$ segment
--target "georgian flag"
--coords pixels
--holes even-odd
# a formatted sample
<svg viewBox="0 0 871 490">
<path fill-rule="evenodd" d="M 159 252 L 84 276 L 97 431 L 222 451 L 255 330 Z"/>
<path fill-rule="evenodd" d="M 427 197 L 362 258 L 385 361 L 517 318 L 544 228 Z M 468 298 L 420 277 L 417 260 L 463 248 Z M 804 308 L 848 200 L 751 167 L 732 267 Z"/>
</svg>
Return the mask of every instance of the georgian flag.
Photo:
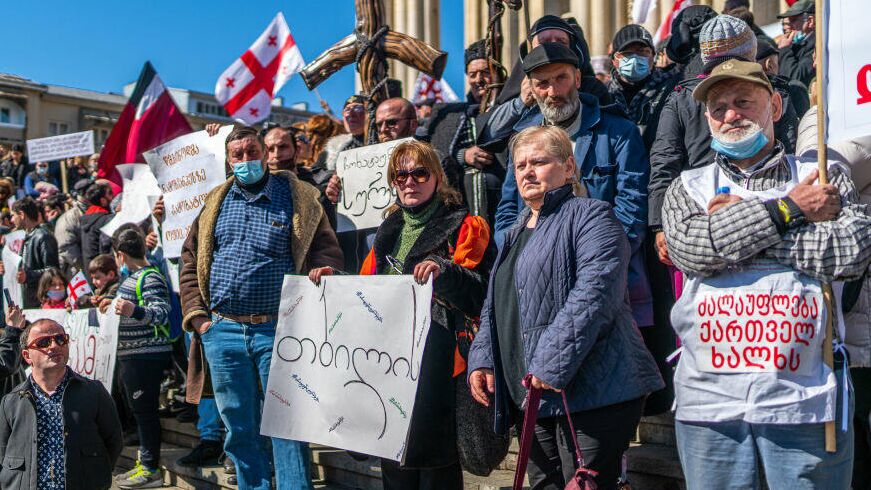
<svg viewBox="0 0 871 490">
<path fill-rule="evenodd" d="M 279 12 L 267 28 L 247 51 L 220 75 L 215 87 L 215 96 L 233 118 L 248 124 L 254 124 L 268 117 L 273 97 L 293 74 L 302 70 L 305 64 L 299 49 L 291 34 L 283 14 Z"/>
<path fill-rule="evenodd" d="M 431 98 L 435 99 L 436 102 L 458 102 L 459 98 L 449 85 L 444 79 L 436 80 L 421 72 L 417 77 L 411 102 L 414 103 Z"/>
<path fill-rule="evenodd" d="M 671 35 L 672 24 L 674 19 L 680 11 L 692 5 L 693 5 L 692 0 L 674 0 L 672 8 L 664 21 L 661 23 L 654 36 L 654 45 L 657 45 Z"/>
<path fill-rule="evenodd" d="M 75 275 L 74 275 L 67 287 L 67 291 L 68 301 L 73 309 L 77 308 L 76 304 L 79 298 L 85 295 L 93 293 L 82 271 L 80 271 Z"/>
</svg>

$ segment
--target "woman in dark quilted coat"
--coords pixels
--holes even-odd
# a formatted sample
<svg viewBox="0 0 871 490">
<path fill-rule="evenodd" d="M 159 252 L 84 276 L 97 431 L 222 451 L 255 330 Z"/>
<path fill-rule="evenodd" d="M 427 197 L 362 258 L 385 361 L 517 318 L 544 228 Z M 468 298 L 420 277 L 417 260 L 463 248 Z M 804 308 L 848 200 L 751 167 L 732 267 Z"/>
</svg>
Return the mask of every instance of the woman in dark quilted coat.
<svg viewBox="0 0 871 490">
<path fill-rule="evenodd" d="M 645 347 L 629 307 L 627 281 L 630 247 L 619 222 L 607 202 L 572 195 L 584 193 L 577 181 L 571 142 L 563 129 L 557 127 L 535 126 L 519 132 L 510 142 L 518 188 L 528 208 L 516 226 L 508 232 L 493 269 L 481 317 L 481 327 L 471 347 L 468 369 L 473 398 L 495 409 L 497 432 L 504 433 L 511 423 L 519 423 L 526 392 L 520 381 L 530 373 L 532 387 L 544 389 L 530 454 L 528 477 L 532 489 L 562 489 L 575 471 L 575 466 L 561 463 L 574 460 L 573 445 L 566 435 L 570 433 L 560 392 L 565 391 L 577 441 L 583 453 L 585 466 L 599 473 L 595 480 L 601 490 L 616 488 L 622 455 L 635 433 L 646 395 L 665 386 L 652 357 Z"/>
</svg>

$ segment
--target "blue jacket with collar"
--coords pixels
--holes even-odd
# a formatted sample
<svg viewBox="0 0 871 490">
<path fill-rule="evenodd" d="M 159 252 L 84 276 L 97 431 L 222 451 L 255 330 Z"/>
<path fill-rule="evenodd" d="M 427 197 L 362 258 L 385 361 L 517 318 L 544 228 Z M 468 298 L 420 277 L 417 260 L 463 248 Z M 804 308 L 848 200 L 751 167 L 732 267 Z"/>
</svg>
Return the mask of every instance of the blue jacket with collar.
<svg viewBox="0 0 871 490">
<path fill-rule="evenodd" d="M 575 144 L 574 155 L 580 170 L 580 179 L 591 198 L 602 200 L 612 205 L 614 211 L 625 232 L 630 244 L 629 289 L 634 318 L 639 327 L 653 325 L 652 297 L 644 263 L 644 252 L 643 243 L 647 226 L 649 166 L 646 150 L 638 129 L 634 123 L 623 117 L 600 107 L 596 98 L 584 93 L 580 93 L 581 108 L 580 113 L 581 123 L 577 132 L 569 136 Z M 506 177 L 503 183 L 501 200 L 496 212 L 495 237 L 497 245 L 501 246 L 506 231 L 516 223 L 518 216 L 525 205 L 519 193 L 513 172 L 513 160 L 509 154 Z M 534 106 L 524 113 L 513 127 L 515 133 L 526 128 L 543 124 L 543 117 L 538 107 Z"/>
<path fill-rule="evenodd" d="M 547 193 L 533 235 L 517 260 L 514 273 L 526 370 L 552 386 L 566 391 L 570 411 L 575 412 L 598 408 L 638 398 L 662 388 L 664 384 L 653 359 L 632 320 L 626 288 L 629 247 L 626 237 L 610 206 L 598 200 L 572 197 L 570 185 Z M 495 431 L 504 434 L 511 422 L 510 399 L 501 360 L 499 335 L 507 335 L 508 325 L 496 325 L 493 297 L 495 284 L 493 279 L 530 213 L 526 209 L 517 224 L 508 232 L 491 273 L 487 297 L 482 308 L 480 328 L 470 349 L 467 373 L 480 369 L 492 369 L 495 375 Z M 564 412 L 560 395 L 546 390 L 541 402 L 540 417 L 554 416 Z"/>
</svg>

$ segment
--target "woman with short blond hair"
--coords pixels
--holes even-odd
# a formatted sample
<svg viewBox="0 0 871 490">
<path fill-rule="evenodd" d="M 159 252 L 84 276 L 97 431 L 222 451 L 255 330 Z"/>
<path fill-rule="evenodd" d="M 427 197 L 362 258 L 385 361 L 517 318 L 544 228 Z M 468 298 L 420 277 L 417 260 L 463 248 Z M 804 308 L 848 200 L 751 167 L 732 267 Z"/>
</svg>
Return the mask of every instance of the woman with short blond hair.
<svg viewBox="0 0 871 490">
<path fill-rule="evenodd" d="M 479 330 L 469 353 L 469 380 L 473 397 L 484 405 L 494 406 L 497 432 L 506 433 L 512 421 L 520 421 L 527 390 L 521 382 L 526 377 L 531 387 L 544 390 L 530 454 L 528 474 L 531 489 L 562 489 L 575 472 L 575 465 L 563 465 L 560 461 L 574 461 L 573 444 L 564 440 L 570 431 L 560 391 L 565 392 L 578 445 L 583 449 L 585 466 L 599 473 L 595 480 L 601 490 L 616 488 L 622 454 L 634 435 L 646 396 L 664 384 L 635 324 L 629 304 L 627 281 L 630 247 L 622 227 L 608 203 L 577 196 L 577 172 L 571 142 L 563 129 L 553 126 L 534 126 L 519 132 L 510 141 L 517 187 L 527 207 L 517 224 L 507 232 L 492 272 Z"/>
<path fill-rule="evenodd" d="M 486 221 L 482 217 L 471 216 L 461 202 L 460 194 L 448 184 L 437 154 L 430 145 L 415 140 L 399 144 L 391 155 L 388 165 L 388 179 L 398 196 L 395 204 L 386 210 L 385 220 L 378 228 L 372 249 L 362 266 L 361 275 L 390 274 L 413 274 L 420 283 L 433 279 L 432 325 L 427 338 L 414 407 L 409 428 L 408 443 L 404 464 L 382 458 L 382 479 L 385 490 L 414 490 L 419 489 L 462 490 L 463 483 L 457 450 L 455 402 L 457 382 L 463 383 L 464 363 L 455 358 L 459 339 L 470 334 L 469 323 L 480 314 L 490 268 L 496 253 Z M 310 272 L 310 278 L 317 283 L 323 275 L 333 274 L 329 267 Z"/>
</svg>

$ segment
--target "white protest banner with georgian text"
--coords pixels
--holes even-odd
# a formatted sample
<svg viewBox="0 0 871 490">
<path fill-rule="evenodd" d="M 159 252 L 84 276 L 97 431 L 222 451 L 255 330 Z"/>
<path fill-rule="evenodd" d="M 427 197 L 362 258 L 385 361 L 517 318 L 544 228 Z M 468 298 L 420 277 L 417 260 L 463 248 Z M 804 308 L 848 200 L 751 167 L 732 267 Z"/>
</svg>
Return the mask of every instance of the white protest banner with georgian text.
<svg viewBox="0 0 871 490">
<path fill-rule="evenodd" d="M 26 141 L 28 158 L 30 162 L 36 162 L 57 160 L 70 157 L 85 155 L 89 155 L 94 153 L 94 132 L 91 130 L 74 133 L 28 140 Z"/>
<path fill-rule="evenodd" d="M 13 303 L 20 307 L 23 306 L 23 285 L 17 281 L 17 274 L 22 261 L 21 253 L 25 236 L 25 230 L 17 230 L 4 235 L 5 242 L 2 252 L 2 261 L 4 266 L 3 285 L 4 289 L 8 290 Z M 4 304 L 8 307 L 7 301 L 4 296 Z"/>
<path fill-rule="evenodd" d="M 828 121 L 828 133 L 827 142 L 831 143 L 871 135 L 871 52 L 868 48 L 871 43 L 871 12 L 868 2 L 856 0 L 830 0 L 824 3 L 828 7 L 827 44 L 826 96 Z"/>
<path fill-rule="evenodd" d="M 341 232 L 377 228 L 383 220 L 383 211 L 396 200 L 396 193 L 390 186 L 387 178 L 389 158 L 394 148 L 398 145 L 413 138 L 407 138 L 343 151 L 337 156 L 336 171 L 341 181 L 342 188 L 337 206 L 337 232 Z"/>
<path fill-rule="evenodd" d="M 226 180 L 224 143 L 228 134 L 232 130 L 232 126 L 223 126 L 215 136 L 209 136 L 205 130 L 184 135 L 148 151 L 143 154 L 153 173 L 163 194 L 165 210 L 164 220 L 161 228 L 165 258 L 176 258 L 180 256 L 182 246 L 189 232 L 190 226 L 199 213 L 208 193 Z"/>
<path fill-rule="evenodd" d="M 809 376 L 821 363 L 823 333 L 822 329 L 825 311 L 821 292 L 810 290 L 777 291 L 740 288 L 704 288 L 695 294 L 696 326 L 693 331 L 698 336 L 694 354 L 700 371 L 717 373 L 786 372 Z"/>
<path fill-rule="evenodd" d="M 430 325 L 431 283 L 419 286 L 411 276 L 333 276 L 322 279 L 321 286 L 316 286 L 305 276 L 285 276 L 261 427 L 261 434 L 316 443 L 400 461 L 404 458 L 409 425 L 413 411 L 422 358 Z"/>
<path fill-rule="evenodd" d="M 117 352 L 119 317 L 115 312 L 115 302 L 113 302 L 102 315 L 97 309 L 85 309 L 68 312 L 63 309 L 45 309 L 23 310 L 24 318 L 31 322 L 41 319 L 51 319 L 62 325 L 70 337 L 68 365 L 77 373 L 88 378 L 100 381 L 107 390 L 111 392 Z"/>
</svg>

